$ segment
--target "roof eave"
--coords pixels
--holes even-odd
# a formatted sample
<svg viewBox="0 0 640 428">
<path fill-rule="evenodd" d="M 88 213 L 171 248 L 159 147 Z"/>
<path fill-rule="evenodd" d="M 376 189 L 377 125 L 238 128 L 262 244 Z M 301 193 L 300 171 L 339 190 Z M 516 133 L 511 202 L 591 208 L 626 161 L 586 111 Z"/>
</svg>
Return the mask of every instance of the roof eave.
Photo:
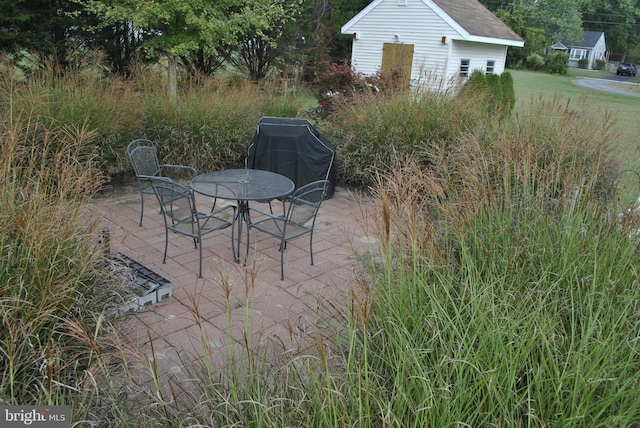
<svg viewBox="0 0 640 428">
<path fill-rule="evenodd" d="M 360 19 L 366 15 L 379 4 L 383 1 L 381 0 L 375 0 L 372 2 L 355 16 L 345 24 L 341 28 L 341 34 L 352 34 L 356 32 L 352 30 L 351 31 L 351 27 L 357 23 Z"/>
<path fill-rule="evenodd" d="M 473 42 L 490 44 L 511 46 L 516 47 L 524 47 L 524 41 L 522 40 L 503 39 L 497 38 L 470 35 L 468 38 L 462 38 L 458 40 L 461 40 Z"/>
</svg>

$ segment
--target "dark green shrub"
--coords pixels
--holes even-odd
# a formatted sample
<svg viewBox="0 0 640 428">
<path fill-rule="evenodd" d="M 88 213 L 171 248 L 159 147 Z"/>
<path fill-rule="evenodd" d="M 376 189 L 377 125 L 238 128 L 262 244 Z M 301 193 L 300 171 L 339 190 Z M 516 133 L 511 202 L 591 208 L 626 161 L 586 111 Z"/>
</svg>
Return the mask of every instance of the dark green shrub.
<svg viewBox="0 0 640 428">
<path fill-rule="evenodd" d="M 496 112 L 504 110 L 502 107 L 504 99 L 504 92 L 502 86 L 502 81 L 499 75 L 493 73 L 485 75 L 486 80 L 488 89 L 491 93 L 492 102 L 493 104 L 492 109 L 495 109 Z"/>
<path fill-rule="evenodd" d="M 476 70 L 471 74 L 458 97 L 472 97 L 478 100 L 483 100 L 485 109 L 491 114 L 496 114 L 500 117 L 505 117 L 510 113 L 515 104 L 515 93 L 512 76 L 509 72 L 505 71 L 502 75 L 490 74 L 485 75 L 481 70 Z"/>
<path fill-rule="evenodd" d="M 597 59 L 595 62 L 595 69 L 598 70 L 604 70 L 606 66 L 606 61 L 601 59 Z"/>
<path fill-rule="evenodd" d="M 563 52 L 559 52 L 552 55 L 548 55 L 545 59 L 545 70 L 553 74 L 557 74 L 566 75 L 568 71 L 568 66 L 569 54 Z"/>
<path fill-rule="evenodd" d="M 488 90 L 490 86 L 487 77 L 483 71 L 477 69 L 472 72 L 464 86 L 464 90 L 476 92 L 480 92 Z"/>
<path fill-rule="evenodd" d="M 589 62 L 587 58 L 583 58 L 579 60 L 578 63 L 579 68 L 583 69 L 587 69 L 588 65 L 588 61 Z"/>
<path fill-rule="evenodd" d="M 530 70 L 534 70 L 534 71 L 543 69 L 545 64 L 545 60 L 543 56 L 539 54 L 533 53 L 526 58 L 526 68 Z"/>
<path fill-rule="evenodd" d="M 502 103 L 503 107 L 507 109 L 507 113 L 511 112 L 515 106 L 516 100 L 516 96 L 514 84 L 513 79 L 512 73 L 508 71 L 504 71 L 500 76 L 502 85 L 503 97 L 503 101 Z"/>
</svg>

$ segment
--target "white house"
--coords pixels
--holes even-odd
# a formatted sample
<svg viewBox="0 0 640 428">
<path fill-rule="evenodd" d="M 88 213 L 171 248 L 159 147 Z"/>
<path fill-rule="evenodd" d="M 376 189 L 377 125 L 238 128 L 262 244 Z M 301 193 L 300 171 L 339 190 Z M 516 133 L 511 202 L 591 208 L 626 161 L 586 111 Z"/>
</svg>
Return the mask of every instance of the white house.
<svg viewBox="0 0 640 428">
<path fill-rule="evenodd" d="M 566 40 L 561 43 L 557 43 L 551 46 L 552 49 L 559 50 L 569 53 L 569 67 L 578 67 L 579 60 L 584 59 L 588 59 L 587 69 L 594 69 L 596 64 L 596 60 L 606 60 L 606 46 L 605 35 L 603 32 L 591 31 L 584 31 L 581 39 L 577 40 Z"/>
<path fill-rule="evenodd" d="M 505 67 L 507 47 L 524 47 L 524 41 L 512 30 L 476 0 L 374 0 L 341 28 L 341 33 L 353 35 L 352 54 L 352 66 L 356 72 L 368 75 L 392 73 L 413 86 L 441 90 L 454 89 L 476 69 L 489 73 L 501 74 Z"/>
</svg>

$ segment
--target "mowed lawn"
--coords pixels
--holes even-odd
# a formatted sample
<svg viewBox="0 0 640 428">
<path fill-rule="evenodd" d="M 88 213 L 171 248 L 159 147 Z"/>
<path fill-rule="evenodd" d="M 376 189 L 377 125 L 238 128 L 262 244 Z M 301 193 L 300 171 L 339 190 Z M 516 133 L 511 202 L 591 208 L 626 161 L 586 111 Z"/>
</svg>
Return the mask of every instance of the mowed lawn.
<svg viewBox="0 0 640 428">
<path fill-rule="evenodd" d="M 580 111 L 586 107 L 589 113 L 594 115 L 594 120 L 602 120 L 605 115 L 612 115 L 617 118 L 616 128 L 619 134 L 616 146 L 619 147 L 626 167 L 640 170 L 640 98 L 593 90 L 581 87 L 575 84 L 574 80 L 580 76 L 597 78 L 609 75 L 614 73 L 571 69 L 568 75 L 564 76 L 542 72 L 511 70 L 513 77 L 517 100 L 516 105 L 516 110 L 525 107 L 531 98 L 540 96 L 544 97 L 555 96 L 567 101 L 569 109 Z M 640 90 L 639 78 L 629 80 L 639 86 L 631 89 Z"/>
</svg>

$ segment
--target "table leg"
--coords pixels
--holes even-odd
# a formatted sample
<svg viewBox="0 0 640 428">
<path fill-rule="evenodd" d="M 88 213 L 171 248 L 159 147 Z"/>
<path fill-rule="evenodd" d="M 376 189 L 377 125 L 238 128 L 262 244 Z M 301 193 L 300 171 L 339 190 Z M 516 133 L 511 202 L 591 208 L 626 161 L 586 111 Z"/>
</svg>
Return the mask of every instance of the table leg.
<svg viewBox="0 0 640 428">
<path fill-rule="evenodd" d="M 238 222 L 237 229 L 237 242 L 234 249 L 234 257 L 236 262 L 239 263 L 240 261 L 240 250 L 242 239 L 243 222 L 247 224 L 247 235 L 248 233 L 249 222 L 248 211 L 248 201 L 237 201 L 238 205 L 237 222 Z M 246 254 L 245 256 L 244 264 L 246 264 Z"/>
</svg>

